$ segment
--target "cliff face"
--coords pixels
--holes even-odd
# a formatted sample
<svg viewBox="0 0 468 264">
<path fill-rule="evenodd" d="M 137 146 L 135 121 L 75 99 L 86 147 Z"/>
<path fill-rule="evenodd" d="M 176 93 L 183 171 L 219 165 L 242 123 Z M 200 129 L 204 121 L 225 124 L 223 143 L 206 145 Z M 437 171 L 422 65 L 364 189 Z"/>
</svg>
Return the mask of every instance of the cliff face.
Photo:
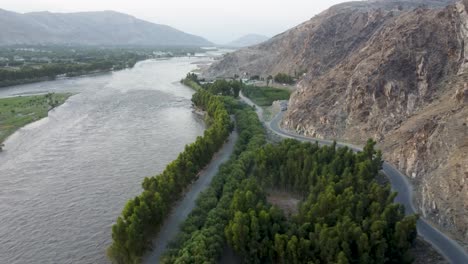
<svg viewBox="0 0 468 264">
<path fill-rule="evenodd" d="M 468 241 L 468 147 L 466 94 L 465 81 L 467 82 L 465 46 L 467 42 L 466 25 L 468 21 L 464 5 L 460 3 L 441 10 L 418 9 L 385 19 L 385 25 L 376 29 L 368 39 L 364 41 L 334 67 L 319 76 L 309 73 L 299 84 L 298 89 L 291 99 L 291 105 L 283 124 L 288 127 L 314 137 L 339 139 L 360 143 L 370 137 L 378 139 L 387 159 L 415 181 L 418 205 L 424 216 L 459 235 L 463 240 Z M 369 17 L 389 17 L 391 12 L 378 10 L 371 12 Z"/>
<path fill-rule="evenodd" d="M 360 144 L 370 137 L 375 138 L 384 152 L 385 158 L 409 176 L 415 184 L 418 205 L 423 215 L 468 243 L 468 87 L 468 21 L 468 0 L 454 4 L 445 6 L 447 1 L 425 2 L 426 6 L 418 7 L 417 1 L 380 1 L 351 3 L 335 6 L 307 22 L 280 35 L 263 44 L 230 54 L 215 64 L 205 74 L 209 76 L 230 76 L 243 73 L 264 75 L 285 72 L 292 74 L 299 71 L 306 71 L 290 101 L 289 109 L 283 121 L 284 126 L 310 136 L 321 138 L 333 138 Z"/>
</svg>

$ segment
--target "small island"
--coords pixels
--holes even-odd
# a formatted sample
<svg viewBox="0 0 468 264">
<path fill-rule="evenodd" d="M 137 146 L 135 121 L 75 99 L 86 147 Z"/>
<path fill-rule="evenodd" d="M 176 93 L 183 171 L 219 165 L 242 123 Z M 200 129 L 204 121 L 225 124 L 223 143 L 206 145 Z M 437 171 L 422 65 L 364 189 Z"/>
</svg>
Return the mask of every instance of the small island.
<svg viewBox="0 0 468 264">
<path fill-rule="evenodd" d="M 70 93 L 50 93 L 46 94 L 29 96 L 22 96 L 0 99 L 0 150 L 1 152 L 4 146 L 3 142 L 6 138 L 22 127 L 30 123 L 38 120 L 47 117 L 49 111 L 54 108 L 64 103 L 72 94 Z"/>
</svg>

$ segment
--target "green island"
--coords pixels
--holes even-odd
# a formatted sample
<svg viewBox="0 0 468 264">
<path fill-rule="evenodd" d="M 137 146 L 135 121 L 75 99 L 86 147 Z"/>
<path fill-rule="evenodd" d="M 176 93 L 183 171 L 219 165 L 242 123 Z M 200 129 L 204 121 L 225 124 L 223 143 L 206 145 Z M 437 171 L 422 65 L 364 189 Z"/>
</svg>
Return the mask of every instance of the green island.
<svg viewBox="0 0 468 264">
<path fill-rule="evenodd" d="M 43 95 L 22 96 L 0 99 L 0 152 L 2 149 L 3 141 L 17 130 L 25 125 L 43 118 L 47 116 L 50 110 L 64 103 L 72 94 L 68 93 L 51 93 Z"/>
<path fill-rule="evenodd" d="M 380 183 L 376 180 L 382 165 L 382 154 L 374 149 L 375 142 L 370 139 L 362 152 L 356 153 L 347 148 L 337 148 L 336 144 L 322 147 L 317 144 L 305 143 L 290 139 L 275 143 L 269 143 L 263 126 L 253 108 L 236 99 L 237 87 L 244 88 L 242 82 L 226 81 L 210 84 L 202 84 L 189 74 L 182 82 L 197 90 L 192 100 L 196 106 L 205 109 L 213 119 L 217 110 L 224 116 L 234 115 L 239 136 L 234 152 L 229 161 L 222 165 L 208 188 L 197 199 L 195 208 L 181 226 L 178 236 L 170 244 L 160 263 L 217 263 L 223 259 L 226 248 L 231 248 L 244 263 L 409 263 L 413 260 L 410 249 L 417 235 L 416 227 L 417 215 L 405 216 L 404 207 L 393 202 L 395 195 L 389 185 Z M 140 263 L 145 250 L 149 249 L 150 236 L 154 235 L 177 199 L 203 166 L 208 163 L 213 154 L 222 142 L 203 149 L 202 141 L 197 140 L 184 151 L 161 175 L 143 181 L 144 193 L 130 201 L 112 229 L 113 243 L 109 249 L 109 256 L 114 263 Z M 229 133 L 225 126 L 233 128 L 224 118 L 215 118 L 205 135 L 218 134 L 220 141 Z M 275 196 L 280 191 L 289 200 L 298 199 L 295 208 L 288 213 Z"/>
</svg>

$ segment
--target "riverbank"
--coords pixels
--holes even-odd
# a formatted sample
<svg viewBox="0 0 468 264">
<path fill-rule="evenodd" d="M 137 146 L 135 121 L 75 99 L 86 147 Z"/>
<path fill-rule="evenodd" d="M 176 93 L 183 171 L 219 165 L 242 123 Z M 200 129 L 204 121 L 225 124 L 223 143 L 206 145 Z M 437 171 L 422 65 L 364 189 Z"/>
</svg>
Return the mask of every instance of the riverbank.
<svg viewBox="0 0 468 264">
<path fill-rule="evenodd" d="M 196 202 L 200 194 L 204 192 L 210 185 L 213 179 L 219 170 L 220 166 L 229 160 L 234 151 L 234 147 L 238 139 L 238 133 L 235 128 L 231 133 L 222 147 L 213 156 L 213 158 L 209 164 L 204 168 L 200 172 L 197 179 L 190 185 L 185 189 L 187 189 L 180 200 L 176 204 L 169 214 L 168 218 L 164 222 L 161 228 L 161 230 L 152 241 L 151 251 L 143 258 L 143 263 L 158 263 L 166 250 L 170 242 L 173 241 L 180 230 L 181 225 L 187 218 L 196 206 Z M 193 106 L 193 113 L 197 114 L 205 119 L 209 119 L 208 113 L 200 107 L 195 104 Z M 202 88 L 195 82 L 185 79 L 181 83 L 197 91 Z M 205 120 L 206 123 L 210 123 L 210 120 Z"/>
<path fill-rule="evenodd" d="M 234 152 L 226 163 L 221 166 L 209 185 L 209 187 L 198 196 L 195 202 L 195 206 L 188 216 L 180 226 L 179 233 L 168 246 L 159 262 L 160 263 L 237 263 L 238 259 L 233 252 L 227 249 L 223 234 L 227 218 L 226 214 L 235 191 L 252 163 L 256 154 L 254 151 L 265 143 L 264 130 L 257 116 L 253 110 L 238 101 L 230 101 L 235 104 L 228 108 L 236 109 L 233 111 L 236 118 L 236 130 L 239 137 L 234 147 Z M 223 251 L 231 254 L 223 255 Z M 218 257 L 223 256 L 220 262 Z"/>
<path fill-rule="evenodd" d="M 44 95 L 22 96 L 0 99 L 0 152 L 2 149 L 3 143 L 6 138 L 22 127 L 30 123 L 34 122 L 47 116 L 49 111 L 56 107 L 57 107 L 64 103 L 72 94 L 70 93 L 63 93 L 57 94 L 53 93 L 49 93 Z"/>
<path fill-rule="evenodd" d="M 58 80 L 74 78 L 85 77 L 90 77 L 95 76 L 100 74 L 104 74 L 122 70 L 129 69 L 133 68 L 138 62 L 146 60 L 147 59 L 143 59 L 130 66 L 126 67 L 118 68 L 112 68 L 97 70 L 88 71 L 74 72 L 67 72 L 52 76 L 45 76 L 14 80 L 6 80 L 0 81 L 0 88 L 6 88 L 20 85 L 36 83 L 43 82 Z"/>
<path fill-rule="evenodd" d="M 206 111 L 211 123 L 204 133 L 203 137 L 197 137 L 195 142 L 187 145 L 184 151 L 180 153 L 176 160 L 170 163 L 162 173 L 142 180 L 143 192 L 135 198 L 128 201 L 117 221 L 112 228 L 112 235 L 113 241 L 107 252 L 109 259 L 115 263 L 133 263 L 140 262 L 147 249 L 151 248 L 151 242 L 154 237 L 168 230 L 163 226 L 171 214 L 178 200 L 184 196 L 188 187 L 200 178 L 202 172 L 211 162 L 214 156 L 221 148 L 233 130 L 233 124 L 228 112 L 221 98 L 201 89 L 191 96 L 193 104 Z M 217 170 L 216 166 L 213 170 Z"/>
<path fill-rule="evenodd" d="M 214 156 L 210 163 L 200 173 L 197 180 L 187 188 L 187 190 L 180 201 L 178 201 L 162 226 L 160 232 L 153 240 L 151 250 L 143 260 L 143 263 L 158 263 L 171 241 L 175 239 L 180 230 L 181 225 L 187 218 L 196 206 L 198 197 L 209 187 L 213 179 L 218 173 L 220 166 L 229 160 L 234 151 L 234 147 L 238 139 L 238 133 L 235 129 L 230 135 L 226 142 L 218 152 Z"/>
<path fill-rule="evenodd" d="M 141 183 L 145 177 L 160 172 L 185 149 L 185 145 L 194 142 L 198 136 L 202 136 L 205 126 L 200 118 L 192 113 L 191 103 L 192 91 L 178 82 L 185 74 L 196 67 L 191 63 L 197 59 L 175 58 L 170 60 L 150 60 L 139 63 L 135 68 L 96 76 L 75 78 L 11 87 L 0 90 L 0 98 L 44 94 L 48 92 L 62 93 L 69 92 L 75 94 L 62 105 L 49 112 L 48 117 L 32 123 L 20 129 L 5 141 L 5 151 L 0 154 L 0 207 L 3 212 L 0 216 L 1 263 L 19 264 L 24 263 L 109 263 L 105 254 L 106 247 L 111 243 L 111 226 L 129 199 L 141 193 Z"/>
</svg>

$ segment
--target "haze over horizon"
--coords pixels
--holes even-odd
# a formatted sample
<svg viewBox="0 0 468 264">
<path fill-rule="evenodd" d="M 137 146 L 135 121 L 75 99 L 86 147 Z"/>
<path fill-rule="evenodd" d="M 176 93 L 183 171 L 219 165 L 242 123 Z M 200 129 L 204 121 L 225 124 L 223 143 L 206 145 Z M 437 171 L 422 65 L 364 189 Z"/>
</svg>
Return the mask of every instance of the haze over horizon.
<svg viewBox="0 0 468 264">
<path fill-rule="evenodd" d="M 236 1 L 228 0 L 206 0 L 192 1 L 176 0 L 170 1 L 132 0 L 103 0 L 99 1 L 85 0 L 79 1 L 75 0 L 67 1 L 66 5 L 60 0 L 45 0 L 38 2 L 32 2 L 28 0 L 0 0 L 0 8 L 11 11 L 21 13 L 45 11 L 56 12 L 77 12 L 111 10 L 128 14 L 154 23 L 165 24 L 186 32 L 204 37 L 210 41 L 219 44 L 225 44 L 247 34 L 259 34 L 271 37 L 299 24 L 337 3 L 347 2 L 343 0 L 318 0 L 313 2 L 302 0 L 293 0 L 286 2 L 277 0 L 269 1 L 264 0 L 254 1 L 240 0 Z"/>
</svg>

